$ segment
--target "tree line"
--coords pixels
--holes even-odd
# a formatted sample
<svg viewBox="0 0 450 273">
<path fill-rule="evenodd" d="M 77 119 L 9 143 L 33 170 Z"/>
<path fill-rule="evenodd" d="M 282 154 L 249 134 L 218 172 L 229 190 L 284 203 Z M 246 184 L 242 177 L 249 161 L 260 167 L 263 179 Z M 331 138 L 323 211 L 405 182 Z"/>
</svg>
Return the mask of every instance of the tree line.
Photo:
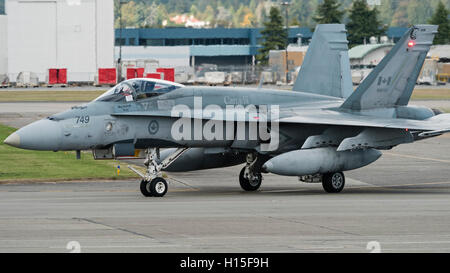
<svg viewBox="0 0 450 273">
<path fill-rule="evenodd" d="M 211 27 L 262 27 L 268 17 L 271 7 L 279 7 L 281 1 L 258 0 L 145 0 L 115 0 L 116 27 L 120 26 L 119 19 L 120 11 L 122 11 L 122 26 L 127 27 L 134 27 L 138 28 L 147 27 L 153 28 L 177 26 L 168 19 L 177 14 L 187 14 L 195 16 L 198 20 L 209 21 Z M 405 27 L 411 24 L 420 24 L 427 23 L 429 19 L 436 10 L 439 1 L 443 1 L 444 6 L 450 8 L 450 0 L 381 0 L 381 5 L 377 7 L 380 23 L 387 26 L 401 26 Z M 323 0 L 291 0 L 289 7 L 289 22 L 296 25 L 313 28 L 317 22 L 315 18 L 317 8 L 327 2 Z M 351 20 L 350 16 L 353 0 L 340 0 L 338 2 L 343 13 L 342 22 L 346 23 Z M 127 2 L 120 5 L 119 2 Z"/>
<path fill-rule="evenodd" d="M 346 23 L 346 27 L 348 34 L 349 47 L 364 43 L 365 40 L 373 36 L 378 37 L 384 34 L 388 26 L 382 23 L 380 12 L 377 8 L 370 8 L 365 0 L 354 0 L 349 10 L 348 20 L 344 20 L 345 11 L 337 0 L 325 0 L 319 4 L 313 17 L 314 21 L 319 24 Z M 268 60 L 268 54 L 270 50 L 285 49 L 288 44 L 287 36 L 287 32 L 282 22 L 282 17 L 280 9 L 274 6 L 270 10 L 270 14 L 268 20 L 264 22 L 264 28 L 261 32 L 263 36 L 264 41 L 257 57 L 259 64 L 267 64 Z M 450 44 L 450 27 L 449 12 L 443 2 L 439 1 L 436 6 L 435 11 L 425 23 L 439 25 L 439 31 L 434 40 L 435 44 Z"/>
</svg>

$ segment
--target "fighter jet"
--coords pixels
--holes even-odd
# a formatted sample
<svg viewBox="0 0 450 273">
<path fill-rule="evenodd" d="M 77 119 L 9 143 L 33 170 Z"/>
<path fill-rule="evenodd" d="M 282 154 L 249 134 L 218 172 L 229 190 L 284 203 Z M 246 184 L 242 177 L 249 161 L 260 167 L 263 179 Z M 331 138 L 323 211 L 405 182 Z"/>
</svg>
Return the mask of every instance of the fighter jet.
<svg viewBox="0 0 450 273">
<path fill-rule="evenodd" d="M 301 181 L 322 183 L 325 192 L 334 193 L 341 192 L 345 184 L 344 171 L 360 168 L 374 162 L 382 155 L 381 150 L 390 149 L 398 145 L 441 135 L 450 131 L 450 114 L 443 114 L 425 107 L 408 105 L 417 78 L 437 30 L 437 25 L 419 25 L 411 27 L 354 92 L 352 86 L 345 26 L 338 24 L 317 25 L 304 61 L 292 90 L 276 90 L 260 88 L 186 86 L 172 82 L 150 79 L 132 79 L 120 83 L 93 101 L 28 125 L 11 134 L 3 143 L 23 149 L 60 151 L 75 150 L 78 157 L 81 150 L 92 150 L 95 159 L 140 158 L 145 160 L 146 172 L 142 173 L 131 165 L 130 168 L 142 177 L 139 188 L 144 196 L 162 197 L 166 194 L 168 187 L 166 180 L 161 176 L 161 171 L 189 171 L 210 168 L 217 168 L 245 163 L 239 175 L 240 186 L 246 191 L 258 190 L 262 181 L 262 174 L 267 172 L 289 176 L 298 176 Z"/>
</svg>

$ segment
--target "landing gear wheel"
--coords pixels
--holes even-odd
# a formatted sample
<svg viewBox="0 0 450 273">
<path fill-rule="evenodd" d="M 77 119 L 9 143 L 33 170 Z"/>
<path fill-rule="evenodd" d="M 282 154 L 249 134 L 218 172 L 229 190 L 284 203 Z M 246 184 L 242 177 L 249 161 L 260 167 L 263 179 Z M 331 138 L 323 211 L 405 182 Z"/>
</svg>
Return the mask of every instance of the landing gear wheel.
<svg viewBox="0 0 450 273">
<path fill-rule="evenodd" d="M 140 184 L 140 190 L 142 194 L 146 197 L 150 197 L 153 196 L 151 191 L 150 190 L 150 182 L 146 181 L 147 180 L 142 180 Z"/>
<path fill-rule="evenodd" d="M 153 197 L 163 197 L 166 193 L 168 189 L 168 185 L 165 179 L 161 177 L 156 177 L 148 184 L 150 184 L 149 187 Z"/>
<path fill-rule="evenodd" d="M 244 167 L 241 171 L 239 175 L 239 180 L 241 188 L 246 191 L 254 191 L 258 190 L 262 182 L 262 177 L 261 173 L 257 173 L 253 175 L 255 176 L 251 180 L 244 177 L 246 167 Z"/>
<path fill-rule="evenodd" d="M 323 175 L 322 181 L 322 185 L 324 190 L 329 193 L 337 193 L 342 191 L 345 185 L 345 177 L 343 173 L 341 172 L 336 172 L 334 173 L 328 173 Z"/>
</svg>

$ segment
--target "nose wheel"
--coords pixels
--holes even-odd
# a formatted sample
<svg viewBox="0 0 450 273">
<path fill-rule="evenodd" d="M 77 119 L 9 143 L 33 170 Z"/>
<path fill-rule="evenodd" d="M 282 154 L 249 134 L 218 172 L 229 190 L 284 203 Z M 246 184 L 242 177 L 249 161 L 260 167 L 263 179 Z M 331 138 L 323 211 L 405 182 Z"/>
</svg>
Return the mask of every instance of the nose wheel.
<svg viewBox="0 0 450 273">
<path fill-rule="evenodd" d="M 165 179 L 161 175 L 161 170 L 166 168 L 182 155 L 189 148 L 180 148 L 159 163 L 158 164 L 156 158 L 159 158 L 159 149 L 147 149 L 146 154 L 146 159 L 144 163 L 147 168 L 145 175 L 131 166 L 127 167 L 143 178 L 140 183 L 140 190 L 142 194 L 146 197 L 162 197 L 166 194 L 168 189 L 168 185 Z"/>
<path fill-rule="evenodd" d="M 166 193 L 168 189 L 168 185 L 165 179 L 161 177 L 157 177 L 150 181 L 142 180 L 140 184 L 140 189 L 142 194 L 147 197 L 163 197 Z"/>
</svg>

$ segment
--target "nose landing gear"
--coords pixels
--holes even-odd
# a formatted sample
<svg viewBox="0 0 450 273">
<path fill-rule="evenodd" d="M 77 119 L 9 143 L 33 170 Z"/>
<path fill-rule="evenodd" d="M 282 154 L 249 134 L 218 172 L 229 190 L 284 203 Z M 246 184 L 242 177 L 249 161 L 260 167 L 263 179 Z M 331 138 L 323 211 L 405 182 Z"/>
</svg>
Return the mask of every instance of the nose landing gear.
<svg viewBox="0 0 450 273">
<path fill-rule="evenodd" d="M 168 189 L 168 185 L 165 179 L 161 177 L 157 177 L 149 181 L 147 181 L 143 179 L 140 184 L 140 189 L 142 194 L 146 197 L 161 197 L 165 195 Z"/>
<path fill-rule="evenodd" d="M 159 158 L 159 149 L 155 148 L 150 148 L 146 150 L 146 159 L 143 164 L 147 167 L 146 174 L 144 175 L 133 167 L 129 166 L 128 167 L 137 174 L 142 177 L 140 185 L 140 190 L 142 194 L 146 197 L 163 197 L 167 193 L 168 187 L 166 180 L 162 177 L 161 170 L 168 167 L 171 164 L 177 159 L 185 152 L 190 148 L 179 148 L 159 163 L 158 163 L 156 159 Z"/>
</svg>

